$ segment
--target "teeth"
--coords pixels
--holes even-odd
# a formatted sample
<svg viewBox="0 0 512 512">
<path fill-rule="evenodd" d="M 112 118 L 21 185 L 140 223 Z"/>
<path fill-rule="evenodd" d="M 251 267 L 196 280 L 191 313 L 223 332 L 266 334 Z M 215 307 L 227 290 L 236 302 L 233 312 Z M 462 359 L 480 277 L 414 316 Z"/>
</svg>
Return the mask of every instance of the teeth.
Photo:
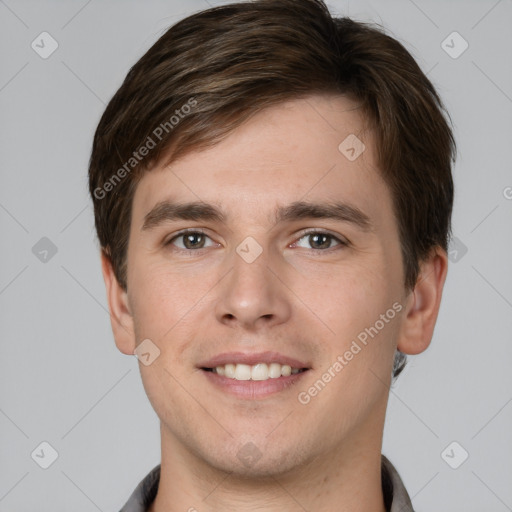
<svg viewBox="0 0 512 512">
<path fill-rule="evenodd" d="M 272 378 L 277 378 L 281 376 L 281 365 L 277 363 L 271 363 L 269 366 L 269 377 Z"/>
<path fill-rule="evenodd" d="M 219 375 L 238 380 L 249 380 L 260 381 L 278 378 L 282 376 L 288 376 L 299 373 L 301 370 L 298 368 L 293 368 L 288 365 L 282 365 L 278 363 L 272 363 L 268 365 L 264 363 L 259 363 L 255 365 L 239 364 L 227 364 L 223 366 L 218 366 L 212 370 Z"/>
<path fill-rule="evenodd" d="M 291 368 L 289 365 L 283 365 L 281 369 L 281 375 L 284 376 L 290 376 L 291 374 L 292 369 Z"/>
<path fill-rule="evenodd" d="M 251 378 L 251 366 L 243 364 L 237 364 L 235 368 L 235 374 L 234 376 L 236 380 L 250 380 Z"/>
<path fill-rule="evenodd" d="M 269 377 L 269 369 L 267 365 L 262 363 L 263 364 L 259 364 L 252 366 L 251 371 L 251 379 L 254 380 L 267 380 Z"/>
<path fill-rule="evenodd" d="M 224 374 L 226 377 L 234 379 L 235 377 L 235 365 L 233 364 L 226 364 L 224 368 L 225 373 Z"/>
</svg>

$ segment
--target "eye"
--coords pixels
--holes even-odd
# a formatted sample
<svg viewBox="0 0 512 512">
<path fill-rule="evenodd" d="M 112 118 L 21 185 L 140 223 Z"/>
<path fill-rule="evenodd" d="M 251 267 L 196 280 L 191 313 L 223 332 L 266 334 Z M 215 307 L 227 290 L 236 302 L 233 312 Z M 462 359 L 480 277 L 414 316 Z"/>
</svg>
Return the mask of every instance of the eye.
<svg viewBox="0 0 512 512">
<path fill-rule="evenodd" d="M 193 250 L 202 249 L 213 245 L 215 244 L 206 245 L 206 241 L 211 239 L 206 234 L 201 231 L 194 230 L 187 230 L 177 234 L 166 242 L 165 245 L 173 245 L 182 250 Z M 178 243 L 179 240 L 182 243 Z"/>
<path fill-rule="evenodd" d="M 348 242 L 345 241 L 331 234 L 326 232 L 315 231 L 311 231 L 303 234 L 299 240 L 291 245 L 294 246 L 304 247 L 305 246 L 300 244 L 300 240 L 306 240 L 306 243 L 310 245 L 310 247 L 305 247 L 306 248 L 311 248 L 319 250 L 325 250 L 333 248 L 332 242 L 336 242 L 334 246 L 348 246 Z"/>
<path fill-rule="evenodd" d="M 198 230 L 185 230 L 175 235 L 165 243 L 166 246 L 171 245 L 180 250 L 189 251 L 198 250 L 216 245 L 207 234 Z M 293 243 L 291 247 L 303 247 L 307 249 L 327 250 L 337 246 L 349 246 L 347 242 L 327 232 L 311 231 L 302 234 L 298 241 Z M 309 246 L 308 248 L 300 244 L 303 239 Z"/>
</svg>

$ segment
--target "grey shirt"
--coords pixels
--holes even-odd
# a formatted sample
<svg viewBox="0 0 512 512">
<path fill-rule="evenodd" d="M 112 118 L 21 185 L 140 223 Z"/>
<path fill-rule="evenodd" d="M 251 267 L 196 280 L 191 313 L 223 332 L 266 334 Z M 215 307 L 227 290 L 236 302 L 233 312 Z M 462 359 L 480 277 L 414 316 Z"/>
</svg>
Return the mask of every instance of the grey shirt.
<svg viewBox="0 0 512 512">
<path fill-rule="evenodd" d="M 387 512 L 414 512 L 409 496 L 397 471 L 388 459 L 382 454 L 382 485 L 385 505 Z M 146 512 L 149 506 L 154 500 L 156 496 L 158 488 L 160 476 L 160 465 L 158 465 L 141 481 L 129 499 L 120 512 Z"/>
</svg>

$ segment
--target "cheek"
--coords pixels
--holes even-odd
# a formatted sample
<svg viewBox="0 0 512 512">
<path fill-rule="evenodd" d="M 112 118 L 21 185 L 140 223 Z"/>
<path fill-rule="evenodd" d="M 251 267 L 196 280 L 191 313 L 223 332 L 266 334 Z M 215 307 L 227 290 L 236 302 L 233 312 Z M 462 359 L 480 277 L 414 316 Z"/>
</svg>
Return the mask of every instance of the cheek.
<svg viewBox="0 0 512 512">
<path fill-rule="evenodd" d="M 387 279 L 370 273 L 355 272 L 351 274 L 346 272 L 341 275 L 331 275 L 331 279 L 324 288 L 326 298 L 316 306 L 326 324 L 336 333 L 323 337 L 326 356 L 311 386 L 316 387 L 318 380 L 330 382 L 324 386 L 318 386 L 322 391 L 311 402 L 316 415 L 336 432 L 346 430 L 363 419 L 366 414 L 384 401 L 391 372 L 396 337 L 400 323 L 400 306 Z M 351 412 L 349 414 L 338 414 L 339 410 Z"/>
<path fill-rule="evenodd" d="M 190 405 L 187 401 L 187 394 L 183 392 L 179 383 L 190 377 L 186 352 L 191 340 L 194 336 L 194 327 L 197 320 L 193 315 L 205 292 L 196 282 L 184 277 L 178 272 L 169 270 L 169 264 L 157 264 L 145 263 L 144 266 L 135 267 L 130 284 L 130 301 L 134 322 L 134 327 L 138 342 L 149 338 L 158 347 L 159 355 L 149 366 L 139 364 L 144 389 L 152 405 L 159 417 L 169 424 L 181 424 L 187 411 Z"/>
<path fill-rule="evenodd" d="M 387 309 L 391 307 L 394 301 L 392 275 L 383 268 L 382 256 L 375 255 L 364 259 L 359 263 L 352 259 L 346 262 L 329 265 L 310 265 L 309 269 L 295 267 L 294 272 L 299 271 L 301 278 L 296 280 L 292 287 L 294 291 L 318 321 L 318 325 L 326 339 L 336 339 L 337 349 L 343 348 L 354 337 L 366 328 L 374 324 Z"/>
<path fill-rule="evenodd" d="M 130 302 L 136 326 L 143 336 L 159 339 L 167 337 L 170 330 L 174 330 L 193 310 L 204 295 L 206 283 L 201 279 L 191 280 L 165 263 L 154 264 L 146 263 L 142 272 L 142 265 L 138 272 L 135 266 L 130 285 L 131 298 Z"/>
<path fill-rule="evenodd" d="M 382 384 L 388 381 L 395 349 L 396 337 L 400 323 L 398 287 L 391 272 L 387 271 L 383 257 L 375 255 L 364 262 L 343 266 L 334 266 L 323 275 L 316 274 L 317 280 L 309 279 L 309 285 L 316 281 L 316 286 L 308 288 L 307 283 L 303 284 L 297 294 L 306 294 L 309 288 L 310 294 L 305 302 L 313 305 L 312 309 L 322 321 L 319 325 L 319 332 L 323 333 L 317 340 L 323 344 L 325 356 L 317 376 L 321 378 L 323 373 L 331 371 L 335 375 L 324 398 L 334 404 L 341 404 L 349 410 L 362 411 L 380 399 L 387 386 Z"/>
</svg>

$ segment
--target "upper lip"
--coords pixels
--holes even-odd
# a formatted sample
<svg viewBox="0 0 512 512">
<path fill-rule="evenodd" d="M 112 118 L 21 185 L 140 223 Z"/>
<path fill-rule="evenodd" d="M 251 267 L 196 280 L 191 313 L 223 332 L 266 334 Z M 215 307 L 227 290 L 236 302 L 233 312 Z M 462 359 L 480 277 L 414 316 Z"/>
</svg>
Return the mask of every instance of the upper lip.
<svg viewBox="0 0 512 512">
<path fill-rule="evenodd" d="M 302 369 L 311 367 L 310 365 L 299 360 L 279 353 L 277 352 L 268 351 L 264 352 L 255 353 L 239 352 L 228 352 L 219 354 L 197 365 L 201 368 L 214 368 L 218 366 L 223 366 L 227 364 L 239 364 L 254 365 L 260 363 L 264 363 L 268 364 L 273 363 L 277 363 L 283 365 L 288 365 L 294 368 Z"/>
</svg>

